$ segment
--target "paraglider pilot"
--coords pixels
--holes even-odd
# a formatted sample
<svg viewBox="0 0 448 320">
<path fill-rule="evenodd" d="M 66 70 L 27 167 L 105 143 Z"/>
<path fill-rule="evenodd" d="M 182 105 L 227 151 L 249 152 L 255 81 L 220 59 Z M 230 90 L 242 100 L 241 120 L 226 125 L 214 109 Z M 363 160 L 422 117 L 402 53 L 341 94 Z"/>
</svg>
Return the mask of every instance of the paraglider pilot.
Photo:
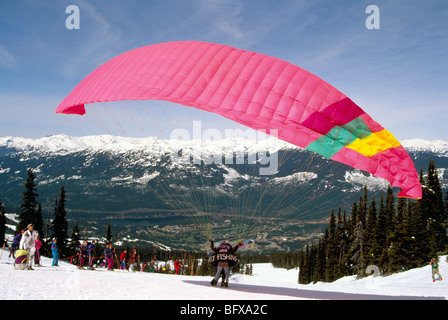
<svg viewBox="0 0 448 320">
<path fill-rule="evenodd" d="M 218 268 L 215 276 L 211 283 L 212 287 L 216 285 L 218 281 L 222 271 L 224 271 L 225 275 L 225 282 L 222 283 L 223 286 L 228 287 L 229 275 L 229 257 L 234 255 L 233 254 L 237 251 L 241 244 L 239 244 L 234 247 L 230 245 L 229 241 L 222 242 L 219 247 L 215 247 L 212 239 L 210 239 L 210 246 L 211 250 L 217 254 Z"/>
</svg>

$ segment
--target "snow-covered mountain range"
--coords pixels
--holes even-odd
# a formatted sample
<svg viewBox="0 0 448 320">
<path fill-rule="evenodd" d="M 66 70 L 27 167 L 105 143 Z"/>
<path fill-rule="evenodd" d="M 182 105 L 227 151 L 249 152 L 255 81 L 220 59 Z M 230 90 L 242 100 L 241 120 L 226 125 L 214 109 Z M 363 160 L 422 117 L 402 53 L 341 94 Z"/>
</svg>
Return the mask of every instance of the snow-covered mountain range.
<svg viewBox="0 0 448 320">
<path fill-rule="evenodd" d="M 67 195 L 67 207 L 72 217 L 91 220 L 120 217 L 122 224 L 137 224 L 144 219 L 171 215 L 174 225 L 178 221 L 172 214 L 188 215 L 193 212 L 200 215 L 219 214 L 225 222 L 235 215 L 257 217 L 266 220 L 275 216 L 291 221 L 296 219 L 305 220 L 316 220 L 328 217 L 331 208 L 348 207 L 359 198 L 361 190 L 365 184 L 373 195 L 386 190 L 388 183 L 384 180 L 316 155 L 285 142 L 272 138 L 253 140 L 233 138 L 214 141 L 208 140 L 163 140 L 156 138 L 132 138 L 105 135 L 78 137 L 57 135 L 36 139 L 9 137 L 0 137 L 0 197 L 10 211 L 17 212 L 21 202 L 27 168 L 31 168 L 35 174 L 40 201 L 45 211 L 52 206 L 61 186 L 65 187 Z M 429 159 L 435 159 L 444 189 L 448 184 L 448 143 L 443 141 L 428 141 L 416 139 L 402 142 L 412 158 L 418 170 L 427 168 Z"/>
<path fill-rule="evenodd" d="M 69 185 L 76 184 L 84 190 L 80 193 L 90 198 L 95 192 L 89 188 L 102 189 L 101 194 L 110 194 L 107 189 L 114 189 L 121 186 L 143 190 L 151 180 L 164 180 L 172 188 L 192 187 L 197 188 L 214 188 L 217 193 L 225 194 L 239 184 L 246 183 L 248 187 L 267 183 L 275 189 L 308 184 L 314 185 L 319 184 L 325 189 L 333 189 L 335 184 L 343 184 L 344 192 L 357 190 L 365 184 L 373 191 L 387 189 L 387 182 L 353 169 L 317 156 L 288 143 L 272 138 L 261 139 L 256 141 L 234 138 L 215 141 L 205 140 L 162 140 L 154 137 L 144 138 L 132 138 L 106 135 L 78 137 L 58 135 L 36 139 L 13 137 L 0 137 L 0 161 L 1 195 L 8 206 L 18 206 L 21 188 L 26 177 L 26 169 L 31 168 L 35 174 L 39 188 L 47 189 L 54 185 L 66 185 L 67 192 L 71 192 Z M 434 141 L 415 139 L 401 142 L 414 160 L 417 170 L 426 169 L 430 158 L 435 159 L 441 179 L 445 180 L 445 170 L 448 166 L 448 142 L 438 140 Z M 216 180 L 206 186 L 191 182 L 192 174 Z M 45 192 L 41 191 L 42 197 L 53 197 Z M 325 162 L 326 169 L 319 168 Z"/>
</svg>

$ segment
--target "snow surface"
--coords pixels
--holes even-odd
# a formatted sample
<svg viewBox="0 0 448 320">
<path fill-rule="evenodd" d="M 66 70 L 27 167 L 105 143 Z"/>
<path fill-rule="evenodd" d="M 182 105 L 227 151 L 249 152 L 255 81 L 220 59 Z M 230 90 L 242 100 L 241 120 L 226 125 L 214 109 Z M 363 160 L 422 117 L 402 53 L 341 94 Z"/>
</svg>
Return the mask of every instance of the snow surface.
<svg viewBox="0 0 448 320">
<path fill-rule="evenodd" d="M 448 264 L 445 256 L 439 257 L 440 274 L 447 279 L 432 283 L 430 265 L 385 277 L 373 276 L 358 280 L 351 276 L 340 279 L 332 283 L 319 283 L 307 285 L 297 285 L 298 269 L 288 270 L 272 267 L 270 263 L 253 264 L 253 276 L 236 274 L 230 277 L 229 288 L 213 287 L 209 284 L 211 277 L 188 276 L 138 272 L 96 270 L 79 270 L 74 266 L 62 261 L 59 267 L 51 267 L 51 259 L 42 257 L 42 267 L 34 267 L 34 270 L 14 270 L 13 259 L 8 257 L 10 252 L 4 251 L 0 263 L 0 300 L 160 300 L 217 300 L 238 301 L 255 300 L 259 301 L 278 300 L 381 300 L 398 299 L 402 300 L 441 299 L 446 300 L 448 296 Z"/>
</svg>

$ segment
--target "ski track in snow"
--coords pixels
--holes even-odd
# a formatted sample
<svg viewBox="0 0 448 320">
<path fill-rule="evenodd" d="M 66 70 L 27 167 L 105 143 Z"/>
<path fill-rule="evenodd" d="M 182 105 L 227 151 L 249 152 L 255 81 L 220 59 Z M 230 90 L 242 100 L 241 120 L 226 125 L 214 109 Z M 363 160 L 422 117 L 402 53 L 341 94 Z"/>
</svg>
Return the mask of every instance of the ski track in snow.
<svg viewBox="0 0 448 320">
<path fill-rule="evenodd" d="M 430 299 L 448 299 L 448 264 L 445 255 L 439 258 L 440 273 L 445 280 L 433 283 L 431 277 L 431 267 L 427 266 L 388 276 L 369 277 L 357 280 L 354 276 L 345 277 L 332 283 L 319 283 L 307 285 L 297 284 L 298 271 L 274 268 L 268 263 L 253 265 L 253 276 L 237 274 L 231 276 L 228 288 L 214 287 L 210 286 L 211 277 L 187 276 L 137 272 L 96 270 L 80 270 L 64 261 L 60 261 L 60 267 L 51 267 L 51 259 L 42 257 L 43 267 L 34 267 L 34 270 L 14 270 L 13 258 L 8 258 L 10 252 L 4 251 L 0 266 L 0 300 L 172 300 L 308 300 L 312 299 L 325 300 L 412 300 Z"/>
</svg>

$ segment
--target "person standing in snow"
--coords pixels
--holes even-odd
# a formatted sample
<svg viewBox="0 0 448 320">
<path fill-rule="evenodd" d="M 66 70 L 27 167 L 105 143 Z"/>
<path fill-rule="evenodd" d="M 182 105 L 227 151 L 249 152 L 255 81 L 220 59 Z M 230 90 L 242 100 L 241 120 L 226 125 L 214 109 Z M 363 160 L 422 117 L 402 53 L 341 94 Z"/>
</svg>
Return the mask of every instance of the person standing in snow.
<svg viewBox="0 0 448 320">
<path fill-rule="evenodd" d="M 120 268 L 121 270 L 125 270 L 126 266 L 126 262 L 127 250 L 125 250 L 121 253 L 120 257 L 120 261 L 121 263 Z"/>
<path fill-rule="evenodd" d="M 21 239 L 20 243 L 19 248 L 28 252 L 29 258 L 27 264 L 27 269 L 30 270 L 34 270 L 32 267 L 34 260 L 35 250 L 36 252 L 35 241 L 38 236 L 38 232 L 34 230 L 33 231 L 34 225 L 30 223 L 27 227 L 27 231 L 24 232 Z"/>
<path fill-rule="evenodd" d="M 105 255 L 107 263 L 108 270 L 112 271 L 113 270 L 113 266 L 114 260 L 113 262 L 114 255 L 115 253 L 111 243 L 106 244 Z"/>
<path fill-rule="evenodd" d="M 136 271 L 137 269 L 137 263 L 141 263 L 140 262 L 139 256 L 138 256 L 135 248 L 133 248 L 133 251 L 130 260 L 129 267 L 129 271 Z"/>
<path fill-rule="evenodd" d="M 218 268 L 215 276 L 211 283 L 212 287 L 216 285 L 218 281 L 222 271 L 224 271 L 225 275 L 225 282 L 222 282 L 221 285 L 222 286 L 228 287 L 229 275 L 230 271 L 229 270 L 229 263 L 227 259 L 222 258 L 222 259 L 218 258 Z M 238 249 L 241 244 L 239 244 L 232 248 L 229 242 L 230 241 L 222 242 L 218 248 L 215 248 L 213 240 L 210 240 L 211 244 L 210 249 L 219 255 L 217 256 L 227 257 L 228 254 L 233 255 Z"/>
<path fill-rule="evenodd" d="M 174 267 L 175 265 L 175 274 L 178 275 L 179 273 L 179 271 L 182 265 L 182 262 L 179 260 L 175 260 Z"/>
<path fill-rule="evenodd" d="M 35 246 L 36 250 L 35 255 L 35 265 L 40 266 L 40 249 L 42 245 L 42 243 L 40 239 L 40 236 L 38 235 L 36 240 L 35 241 Z"/>
<path fill-rule="evenodd" d="M 436 258 L 432 258 L 429 264 L 431 265 L 432 269 L 432 279 L 434 283 L 435 281 L 435 275 L 437 274 L 440 280 L 443 280 L 442 277 L 439 272 L 439 266 Z"/>
<path fill-rule="evenodd" d="M 88 244 L 86 240 L 77 248 L 78 250 L 78 255 L 79 259 L 78 264 L 78 268 L 83 269 L 85 260 L 86 260 L 88 252 Z"/>
<path fill-rule="evenodd" d="M 53 266 L 58 266 L 58 261 L 59 257 L 58 252 L 57 239 L 55 238 L 53 238 L 51 248 L 53 258 L 52 265 Z"/>
<path fill-rule="evenodd" d="M 95 246 L 95 240 L 92 240 L 92 243 L 89 244 L 87 248 L 88 252 L 89 260 L 89 268 L 92 268 L 93 270 L 93 261 Z"/>
<path fill-rule="evenodd" d="M 10 258 L 12 254 L 13 259 L 14 257 L 15 259 L 15 252 L 19 247 L 22 236 L 24 232 L 24 229 L 21 229 L 19 233 L 13 238 L 13 242 L 9 257 Z"/>
</svg>

